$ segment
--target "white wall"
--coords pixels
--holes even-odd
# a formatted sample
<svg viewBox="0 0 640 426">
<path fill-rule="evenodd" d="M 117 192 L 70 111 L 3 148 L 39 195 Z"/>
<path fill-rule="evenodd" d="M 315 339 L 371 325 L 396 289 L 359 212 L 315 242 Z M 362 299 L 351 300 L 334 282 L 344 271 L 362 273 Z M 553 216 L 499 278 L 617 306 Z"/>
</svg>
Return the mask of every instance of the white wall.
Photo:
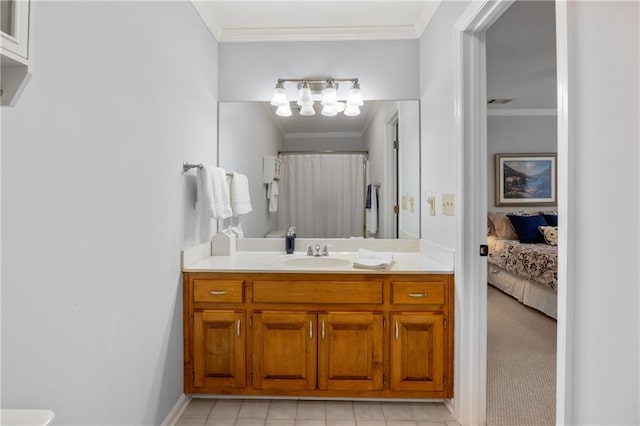
<svg viewBox="0 0 640 426">
<path fill-rule="evenodd" d="M 487 117 L 487 157 L 488 185 L 487 202 L 489 211 L 513 211 L 515 207 L 495 207 L 495 153 L 557 153 L 557 116 L 493 116 Z M 534 210 L 539 211 L 540 207 L 525 207 L 517 206 L 516 210 Z"/>
<path fill-rule="evenodd" d="M 397 41 L 349 41 L 327 42 L 269 42 L 247 43 L 220 43 L 220 58 L 220 99 L 226 101 L 265 101 L 271 99 L 277 78 L 331 77 L 336 78 L 359 78 L 364 100 L 389 100 L 418 99 L 418 40 L 399 40 Z M 349 84 L 340 84 L 340 91 L 349 89 Z M 287 85 L 288 89 L 295 89 L 295 85 Z"/>
<path fill-rule="evenodd" d="M 640 115 L 639 99 L 640 9 L 638 2 L 571 2 L 568 19 L 573 37 L 573 47 L 570 52 L 573 63 L 573 103 L 575 118 L 571 124 L 575 133 L 573 148 L 573 214 L 575 237 L 570 248 L 575 267 L 569 271 L 575 286 L 571 294 L 574 307 L 572 322 L 574 348 L 570 366 L 573 375 L 572 398 L 573 424 L 601 424 L 636 425 L 640 423 L 639 404 L 639 322 L 638 309 L 640 276 L 637 262 L 640 258 L 639 239 L 639 143 L 640 137 L 638 123 Z"/>
<path fill-rule="evenodd" d="M 219 165 L 227 170 L 245 174 L 249 181 L 252 212 L 237 218 L 227 219 L 221 222 L 221 230 L 231 224 L 241 224 L 245 237 L 253 237 L 260 238 L 270 231 L 277 228 L 277 212 L 268 213 L 267 185 L 263 183 L 263 156 L 277 156 L 283 142 L 283 136 L 261 104 L 254 102 L 222 102 L 219 106 Z"/>
<path fill-rule="evenodd" d="M 56 424 L 147 425 L 161 423 L 182 392 L 182 282 L 180 268 L 180 250 L 208 240 L 214 232 L 210 222 L 201 222 L 194 213 L 195 183 L 193 171 L 184 176 L 181 161 L 216 162 L 217 102 L 217 44 L 190 3 L 144 2 L 36 2 L 32 5 L 34 74 L 16 108 L 2 108 L 2 408 L 25 407 L 53 409 L 56 414 Z"/>
<path fill-rule="evenodd" d="M 421 37 L 419 47 L 420 61 L 421 151 L 421 184 L 422 192 L 430 192 L 436 196 L 436 216 L 425 214 L 429 211 L 423 196 L 421 200 L 422 221 L 421 225 L 422 239 L 431 244 L 451 250 L 455 250 L 455 217 L 442 216 L 442 193 L 455 193 L 457 179 L 456 144 L 454 140 L 455 120 L 454 71 L 455 49 L 453 37 L 454 24 L 469 4 L 465 1 L 442 2 Z"/>
</svg>

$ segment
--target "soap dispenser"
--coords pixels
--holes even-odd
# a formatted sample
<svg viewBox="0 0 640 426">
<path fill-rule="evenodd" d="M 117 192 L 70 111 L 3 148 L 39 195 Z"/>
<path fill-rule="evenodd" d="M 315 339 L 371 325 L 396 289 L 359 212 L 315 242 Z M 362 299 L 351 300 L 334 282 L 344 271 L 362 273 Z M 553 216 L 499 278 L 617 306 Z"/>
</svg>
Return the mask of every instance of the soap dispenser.
<svg viewBox="0 0 640 426">
<path fill-rule="evenodd" d="M 293 254 L 295 249 L 295 240 L 296 236 L 295 231 L 295 227 L 290 227 L 288 231 L 285 239 L 286 251 L 287 254 Z"/>
</svg>

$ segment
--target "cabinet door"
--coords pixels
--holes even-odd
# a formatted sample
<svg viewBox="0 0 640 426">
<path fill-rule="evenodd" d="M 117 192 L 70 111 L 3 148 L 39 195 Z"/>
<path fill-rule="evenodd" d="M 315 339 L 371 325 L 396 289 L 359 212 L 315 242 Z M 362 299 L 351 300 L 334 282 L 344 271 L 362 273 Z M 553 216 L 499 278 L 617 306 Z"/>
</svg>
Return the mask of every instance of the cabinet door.
<svg viewBox="0 0 640 426">
<path fill-rule="evenodd" d="M 311 390 L 316 388 L 317 371 L 317 335 L 316 314 L 304 312 L 256 312 L 253 316 L 253 387 L 257 389 Z"/>
<path fill-rule="evenodd" d="M 416 312 L 414 313 L 392 313 L 391 360 L 391 390 L 432 391 L 444 391 L 444 315 L 439 313 L 430 313 Z"/>
<path fill-rule="evenodd" d="M 383 386 L 383 346 L 382 313 L 373 313 L 332 312 L 318 314 L 319 327 L 318 360 L 318 389 L 333 390 L 381 390 Z"/>
<path fill-rule="evenodd" d="M 226 311 L 203 311 L 194 313 L 194 372 L 193 379 L 195 387 L 234 388 L 245 388 L 246 380 L 244 312 Z"/>
</svg>

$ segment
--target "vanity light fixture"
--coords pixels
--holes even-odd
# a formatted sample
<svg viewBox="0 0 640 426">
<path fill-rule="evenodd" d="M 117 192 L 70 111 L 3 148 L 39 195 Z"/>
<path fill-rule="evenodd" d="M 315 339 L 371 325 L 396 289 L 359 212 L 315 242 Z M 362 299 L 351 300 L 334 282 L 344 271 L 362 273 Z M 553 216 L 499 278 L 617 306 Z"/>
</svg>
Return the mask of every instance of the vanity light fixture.
<svg viewBox="0 0 640 426">
<path fill-rule="evenodd" d="M 301 116 L 310 116 L 315 114 L 314 101 L 319 100 L 322 107 L 321 114 L 325 116 L 335 116 L 340 113 L 344 113 L 347 116 L 356 116 L 360 114 L 359 107 L 364 104 L 361 93 L 358 78 L 340 79 L 335 79 L 331 78 L 323 79 L 313 79 L 307 78 L 303 79 L 278 79 L 271 102 L 276 108 L 276 114 L 280 116 L 287 117 L 292 115 L 291 106 L 287 98 L 285 86 L 286 83 L 297 83 L 298 93 L 296 104 Z M 346 101 L 338 101 L 338 88 L 340 82 L 351 82 L 351 87 Z"/>
</svg>

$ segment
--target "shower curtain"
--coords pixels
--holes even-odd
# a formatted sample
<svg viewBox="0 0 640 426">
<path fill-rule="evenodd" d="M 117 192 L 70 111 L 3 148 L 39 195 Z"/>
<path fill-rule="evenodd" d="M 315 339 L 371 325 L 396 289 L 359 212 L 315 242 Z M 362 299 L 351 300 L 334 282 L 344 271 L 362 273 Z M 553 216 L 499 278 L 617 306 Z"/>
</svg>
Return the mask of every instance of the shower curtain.
<svg viewBox="0 0 640 426">
<path fill-rule="evenodd" d="M 295 226 L 297 236 L 307 238 L 334 238 L 359 237 L 364 235 L 365 189 L 365 154 L 336 154 L 282 154 L 282 174 L 280 184 L 280 206 L 278 220 L 280 229 L 287 229 L 291 226 Z"/>
</svg>

